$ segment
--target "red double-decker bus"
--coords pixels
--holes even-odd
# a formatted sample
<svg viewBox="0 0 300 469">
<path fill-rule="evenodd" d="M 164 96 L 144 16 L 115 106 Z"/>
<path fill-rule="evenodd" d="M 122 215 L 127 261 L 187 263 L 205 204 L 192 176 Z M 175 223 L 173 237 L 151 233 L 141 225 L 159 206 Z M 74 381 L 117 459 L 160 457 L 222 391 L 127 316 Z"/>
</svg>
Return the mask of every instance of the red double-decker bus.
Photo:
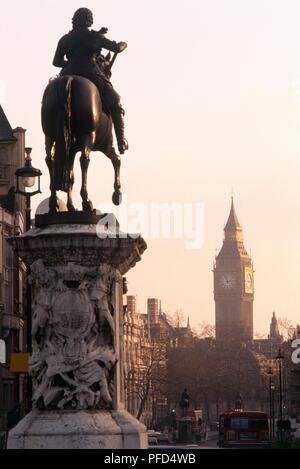
<svg viewBox="0 0 300 469">
<path fill-rule="evenodd" d="M 268 416 L 266 413 L 257 411 L 246 411 L 238 409 L 239 410 L 229 410 L 220 415 L 219 420 L 219 446 L 230 447 L 263 447 L 267 448 L 270 444 L 268 422 Z"/>
</svg>

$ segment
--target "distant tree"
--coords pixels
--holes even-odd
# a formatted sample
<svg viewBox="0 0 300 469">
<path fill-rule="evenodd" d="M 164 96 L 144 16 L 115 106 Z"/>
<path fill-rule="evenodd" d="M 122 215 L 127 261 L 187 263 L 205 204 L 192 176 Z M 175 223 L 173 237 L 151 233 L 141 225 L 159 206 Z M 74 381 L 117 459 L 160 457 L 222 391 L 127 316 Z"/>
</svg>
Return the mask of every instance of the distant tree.
<svg viewBox="0 0 300 469">
<path fill-rule="evenodd" d="M 138 399 L 138 409 L 136 417 L 139 421 L 143 414 L 147 401 L 150 400 L 151 402 L 159 396 L 163 394 L 166 384 L 166 343 L 162 340 L 150 342 L 146 341 L 142 344 L 140 352 L 139 361 L 133 369 L 129 370 L 127 375 L 128 385 L 132 393 L 136 395 Z"/>
<path fill-rule="evenodd" d="M 255 331 L 254 335 L 254 339 L 265 339 L 267 338 L 267 334 L 261 333 L 257 331 Z"/>
<path fill-rule="evenodd" d="M 167 317 L 167 319 L 169 323 L 172 327 L 182 327 L 186 325 L 186 319 L 184 313 L 183 314 L 182 310 L 176 310 L 176 312 L 172 314 L 168 314 Z"/>
<path fill-rule="evenodd" d="M 202 321 L 195 329 L 195 334 L 200 338 L 215 338 L 215 325 L 207 323 L 208 322 Z"/>
<path fill-rule="evenodd" d="M 279 327 L 279 331 L 285 341 L 287 341 L 291 340 L 295 337 L 296 333 L 296 328 L 290 320 L 286 318 L 278 318 L 277 322 Z"/>
<path fill-rule="evenodd" d="M 172 398 L 172 403 L 177 402 L 181 391 L 186 387 L 191 398 L 191 406 L 201 408 L 205 411 L 205 415 L 208 420 L 219 415 L 222 410 L 234 406 L 237 393 L 241 393 L 243 402 L 252 402 L 258 410 L 264 405 L 265 391 L 265 384 L 262 379 L 258 359 L 252 351 L 242 343 L 228 338 L 221 343 L 212 338 L 199 338 L 191 342 L 191 348 L 175 348 L 169 350 L 168 371 L 168 378 L 169 394 Z"/>
</svg>

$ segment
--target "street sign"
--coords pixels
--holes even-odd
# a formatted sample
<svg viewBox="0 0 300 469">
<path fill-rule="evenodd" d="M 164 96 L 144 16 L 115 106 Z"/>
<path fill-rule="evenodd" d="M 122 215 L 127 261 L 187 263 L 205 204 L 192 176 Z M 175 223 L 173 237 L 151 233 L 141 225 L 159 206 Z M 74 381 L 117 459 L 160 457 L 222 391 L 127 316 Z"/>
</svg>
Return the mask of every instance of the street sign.
<svg viewBox="0 0 300 469">
<path fill-rule="evenodd" d="M 5 341 L 1 339 L 0 340 L 0 362 L 1 364 L 5 364 L 6 362 L 6 348 Z"/>
<path fill-rule="evenodd" d="M 21 353 L 13 353 L 11 354 L 10 365 L 10 372 L 23 373 L 27 373 L 29 366 L 29 362 L 28 364 L 30 354 L 28 353 L 23 353 L 19 352 Z"/>
</svg>

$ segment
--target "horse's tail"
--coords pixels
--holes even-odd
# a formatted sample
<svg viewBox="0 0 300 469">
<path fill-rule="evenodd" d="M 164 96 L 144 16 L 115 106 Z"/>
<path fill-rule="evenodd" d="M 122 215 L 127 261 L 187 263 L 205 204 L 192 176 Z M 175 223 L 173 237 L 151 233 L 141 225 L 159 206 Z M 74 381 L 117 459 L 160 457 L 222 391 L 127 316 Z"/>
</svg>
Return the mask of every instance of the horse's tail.
<svg viewBox="0 0 300 469">
<path fill-rule="evenodd" d="M 73 77 L 71 76 L 60 77 L 57 83 L 57 95 L 58 105 L 56 129 L 55 144 L 54 169 L 55 179 L 55 189 L 67 192 L 69 188 L 69 180 L 68 180 L 70 161 L 70 151 L 72 140 L 71 117 L 71 92 Z"/>
</svg>

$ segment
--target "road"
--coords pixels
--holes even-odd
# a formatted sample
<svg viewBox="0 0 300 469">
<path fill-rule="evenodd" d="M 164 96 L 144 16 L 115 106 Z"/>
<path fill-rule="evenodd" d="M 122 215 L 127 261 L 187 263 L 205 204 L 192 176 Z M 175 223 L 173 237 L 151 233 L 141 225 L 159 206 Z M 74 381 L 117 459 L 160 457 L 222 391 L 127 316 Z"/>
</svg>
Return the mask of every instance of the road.
<svg viewBox="0 0 300 469">
<path fill-rule="evenodd" d="M 176 445 L 169 445 L 167 446 L 165 445 L 149 446 L 149 448 L 154 449 L 160 449 L 162 448 L 167 449 L 181 450 L 179 449 L 192 450 L 190 451 L 205 449 L 223 449 L 225 448 L 221 448 L 217 445 L 218 433 L 216 432 L 208 432 L 207 439 L 199 444 Z"/>
</svg>

